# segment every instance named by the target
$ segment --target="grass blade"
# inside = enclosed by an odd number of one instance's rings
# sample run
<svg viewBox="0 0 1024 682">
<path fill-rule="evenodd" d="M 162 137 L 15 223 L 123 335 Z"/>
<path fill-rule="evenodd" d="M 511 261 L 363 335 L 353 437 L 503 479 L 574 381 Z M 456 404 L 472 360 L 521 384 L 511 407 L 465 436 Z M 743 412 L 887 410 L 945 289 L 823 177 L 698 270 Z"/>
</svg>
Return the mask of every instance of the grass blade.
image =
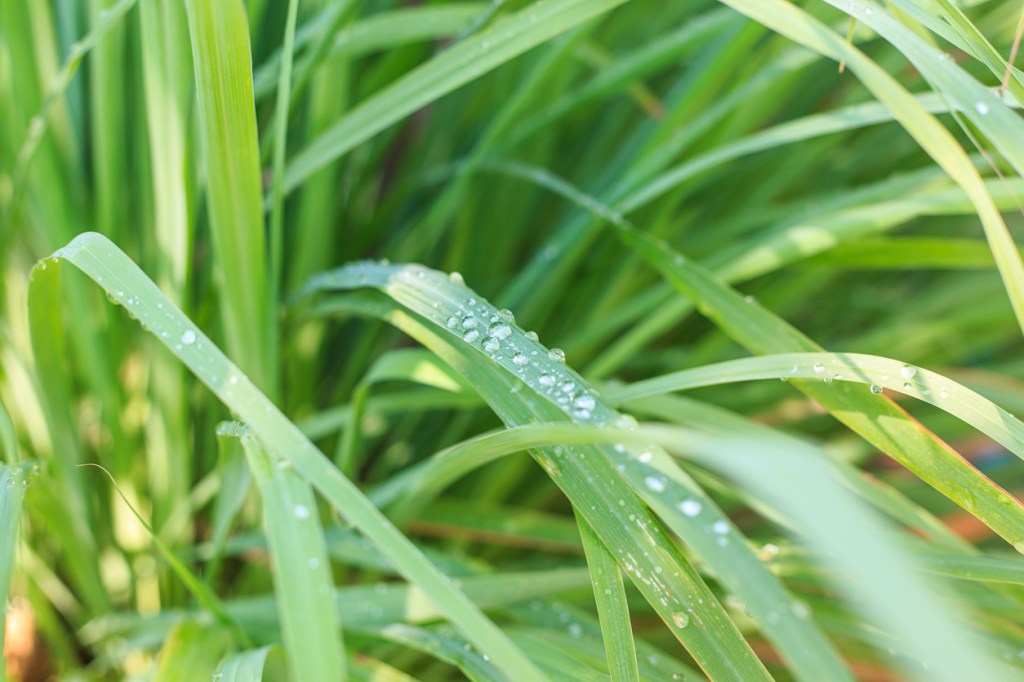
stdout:
<svg viewBox="0 0 1024 682">
<path fill-rule="evenodd" d="M 288 460 L 334 507 L 383 549 L 406 578 L 421 587 L 445 614 L 482 652 L 487 653 L 507 674 L 523 680 L 542 680 L 546 678 L 502 633 L 379 512 L 270 401 L 255 385 L 180 312 L 127 256 L 101 235 L 87 232 L 49 259 L 51 266 L 67 260 L 83 271 L 136 317 L 257 434 L 275 454 Z M 56 286 L 59 268 L 40 265 L 33 272 L 34 306 L 29 310 L 40 333 L 54 335 L 62 320 L 51 311 L 59 310 Z"/>
</svg>

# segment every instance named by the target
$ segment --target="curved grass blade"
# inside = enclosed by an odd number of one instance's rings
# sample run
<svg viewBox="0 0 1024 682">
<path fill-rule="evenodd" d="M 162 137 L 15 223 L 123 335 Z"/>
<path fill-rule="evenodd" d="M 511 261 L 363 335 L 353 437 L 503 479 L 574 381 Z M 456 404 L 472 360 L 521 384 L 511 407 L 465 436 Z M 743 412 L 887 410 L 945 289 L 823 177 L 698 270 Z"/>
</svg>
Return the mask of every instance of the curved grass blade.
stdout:
<svg viewBox="0 0 1024 682">
<path fill-rule="evenodd" d="M 285 652 L 294 680 L 344 680 L 346 676 L 342 651 L 341 627 L 335 610 L 327 599 L 333 586 L 333 578 L 314 496 L 308 485 L 297 472 L 281 465 L 286 461 L 269 454 L 250 428 L 243 426 L 237 431 L 261 496 L 272 565 Z"/>
<path fill-rule="evenodd" d="M 667 460 L 667 454 L 623 447 L 572 446 L 536 449 L 533 453 L 613 554 L 675 635 L 711 675 L 735 675 L 734 667 L 709 668 L 721 662 L 707 656 L 721 647 L 729 630 L 718 633 L 710 644 L 704 639 L 718 627 L 707 619 L 717 612 L 701 613 L 700 603 L 672 602 L 673 598 L 706 589 L 681 555 L 662 543 L 659 527 L 644 508 L 634 506 L 630 488 L 714 568 L 731 591 L 742 594 L 767 635 L 784 653 L 799 677 L 845 679 L 849 675 L 813 622 L 795 617 L 789 606 L 791 599 L 743 541 L 720 544 L 718 535 L 708 531 L 713 521 L 727 523 L 713 502 L 678 467 L 671 479 L 653 478 L 648 463 L 652 457 Z M 570 420 L 591 425 L 627 424 L 578 375 L 560 362 L 560 352 L 551 351 L 513 325 L 509 311 L 499 311 L 466 290 L 459 280 L 421 267 L 362 263 L 316 277 L 308 287 L 310 291 L 375 287 L 429 322 L 429 326 L 401 312 L 377 313 L 420 341 L 467 378 L 509 426 L 538 421 Z M 705 512 L 699 520 L 664 499 L 671 497 L 696 500 Z M 638 544 L 633 529 L 638 527 L 645 538 Z M 674 581 L 685 578 L 685 582 L 673 588 Z M 659 552 L 649 551 L 652 540 Z M 620 489 L 626 478 L 630 489 Z"/>
<path fill-rule="evenodd" d="M 527 659 L 480 610 L 425 558 L 420 550 L 404 536 L 371 504 L 352 482 L 345 478 L 239 369 L 168 300 L 134 262 L 102 235 L 86 232 L 47 261 L 52 266 L 67 260 L 84 272 L 142 323 L 233 411 L 250 426 L 268 448 L 291 463 L 347 519 L 381 547 L 404 577 L 421 587 L 468 639 L 510 675 L 523 680 L 542 680 L 546 677 Z M 50 347 L 41 344 L 40 339 L 60 337 L 59 267 L 47 267 L 42 263 L 34 267 L 30 289 L 34 293 L 30 313 L 33 323 L 33 345 L 40 361 L 57 362 Z"/>
<path fill-rule="evenodd" d="M 889 389 L 931 404 L 973 426 L 1024 460 L 1024 422 L 974 391 L 938 373 L 887 358 L 856 353 L 789 353 L 746 358 L 709 365 L 637 382 L 613 392 L 615 401 L 625 402 L 690 388 L 760 379 L 800 379 L 859 383 L 870 386 L 870 393 L 881 399 L 882 389 Z M 1024 545 L 1019 546 L 1024 554 Z"/>
</svg>

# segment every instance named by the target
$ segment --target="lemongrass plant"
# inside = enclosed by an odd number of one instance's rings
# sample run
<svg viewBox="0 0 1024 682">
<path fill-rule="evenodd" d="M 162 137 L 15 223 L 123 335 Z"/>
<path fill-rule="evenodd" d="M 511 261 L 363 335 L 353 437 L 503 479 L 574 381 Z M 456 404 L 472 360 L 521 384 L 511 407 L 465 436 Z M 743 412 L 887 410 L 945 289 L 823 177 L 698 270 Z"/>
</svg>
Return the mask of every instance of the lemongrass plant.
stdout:
<svg viewBox="0 0 1024 682">
<path fill-rule="evenodd" d="M 1014 680 L 1024 675 L 1024 441 L 1021 330 L 1024 325 L 1024 266 L 1013 233 L 1022 226 L 1024 74 L 1013 65 L 1024 27 L 1024 6 L 983 0 L 698 0 L 514 0 L 406 3 L 383 0 L 92 0 L 0 3 L 0 601 L 8 607 L 0 679 L 135 680 L 829 680 Z"/>
</svg>

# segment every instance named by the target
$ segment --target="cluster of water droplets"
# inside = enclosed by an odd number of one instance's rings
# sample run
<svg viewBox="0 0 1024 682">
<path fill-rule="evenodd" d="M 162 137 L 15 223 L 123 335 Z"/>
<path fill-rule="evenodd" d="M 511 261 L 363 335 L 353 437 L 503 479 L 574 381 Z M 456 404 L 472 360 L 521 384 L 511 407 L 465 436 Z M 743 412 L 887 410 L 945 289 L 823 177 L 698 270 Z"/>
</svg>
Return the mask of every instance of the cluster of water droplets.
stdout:
<svg viewBox="0 0 1024 682">
<path fill-rule="evenodd" d="M 548 348 L 541 344 L 537 334 L 531 331 L 522 332 L 516 325 L 514 315 L 509 309 L 498 309 L 467 291 L 470 295 L 458 300 L 454 310 L 450 310 L 444 322 L 446 328 L 465 342 L 478 348 L 491 358 L 514 373 L 526 385 L 555 404 L 575 422 L 603 426 L 616 418 L 616 413 L 600 403 L 593 391 L 577 374 L 565 365 L 565 352 L 558 348 Z M 449 277 L 450 282 L 464 287 L 463 277 L 454 271 Z"/>
</svg>

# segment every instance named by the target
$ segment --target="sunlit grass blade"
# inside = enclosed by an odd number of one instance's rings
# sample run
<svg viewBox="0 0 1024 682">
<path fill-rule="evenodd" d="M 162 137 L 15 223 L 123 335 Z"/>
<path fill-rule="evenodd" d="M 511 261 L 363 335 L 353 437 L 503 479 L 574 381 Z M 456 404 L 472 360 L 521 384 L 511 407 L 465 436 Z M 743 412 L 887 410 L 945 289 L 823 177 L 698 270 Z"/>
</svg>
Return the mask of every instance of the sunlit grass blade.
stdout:
<svg viewBox="0 0 1024 682">
<path fill-rule="evenodd" d="M 237 367 L 171 303 L 132 261 L 100 234 L 86 233 L 48 260 L 49 269 L 40 265 L 33 271 L 34 323 L 40 334 L 56 335 L 61 324 L 58 291 L 60 263 L 66 259 L 88 275 L 138 319 L 261 438 L 264 444 L 278 456 L 288 460 L 333 506 L 388 554 L 402 574 L 410 581 L 421 586 L 442 611 L 481 651 L 486 653 L 507 673 L 526 680 L 546 678 L 509 640 L 375 508 L 349 480 L 345 478 Z"/>
<path fill-rule="evenodd" d="M 277 298 L 269 290 L 256 119 L 253 100 L 250 42 L 247 22 L 241 0 L 188 0 L 185 4 L 189 21 L 206 169 L 208 203 L 212 238 L 223 280 L 223 292 L 220 303 L 228 349 L 257 385 L 272 396 L 277 393 L 276 361 L 269 353 L 275 347 Z"/>
<path fill-rule="evenodd" d="M 239 435 L 263 502 L 263 511 L 275 581 L 285 651 L 294 679 L 345 679 L 344 660 L 340 654 L 342 647 L 341 628 L 334 609 L 327 598 L 334 584 L 315 499 L 308 485 L 298 473 L 280 465 L 287 461 L 270 455 L 251 430 L 242 426 Z"/>
</svg>

